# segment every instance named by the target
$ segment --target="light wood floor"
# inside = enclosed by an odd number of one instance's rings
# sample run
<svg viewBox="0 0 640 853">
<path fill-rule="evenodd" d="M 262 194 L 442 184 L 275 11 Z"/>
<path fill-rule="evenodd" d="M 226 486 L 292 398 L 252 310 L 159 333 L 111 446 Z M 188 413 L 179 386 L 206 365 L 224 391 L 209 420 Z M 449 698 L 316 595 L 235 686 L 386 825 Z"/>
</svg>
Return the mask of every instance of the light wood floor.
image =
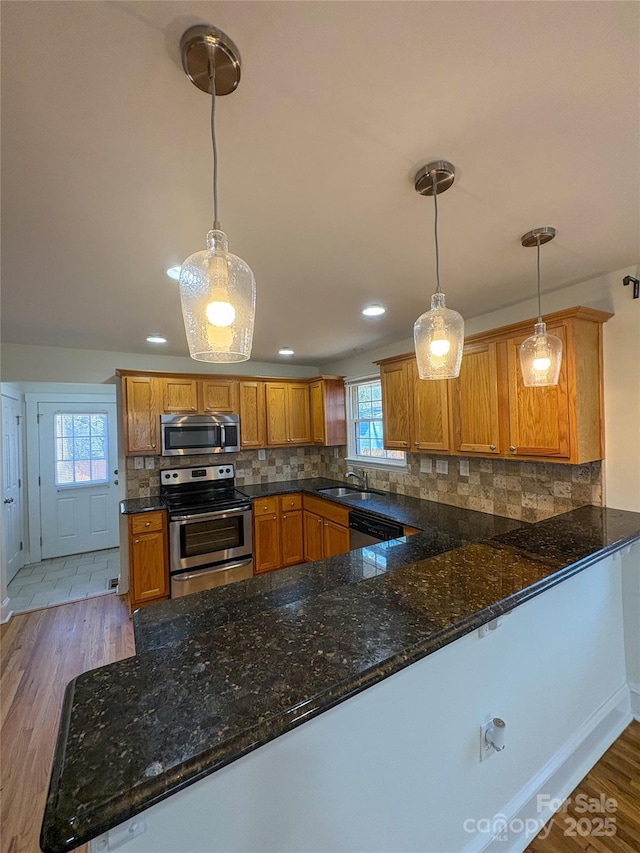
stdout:
<svg viewBox="0 0 640 853">
<path fill-rule="evenodd" d="M 37 853 L 39 834 L 64 689 L 69 680 L 82 672 L 134 654 L 133 633 L 127 605 L 116 595 L 109 595 L 15 616 L 1 631 L 2 653 L 0 676 L 2 723 L 1 761 L 2 799 L 0 834 L 2 853 Z M 528 848 L 529 853 L 638 853 L 640 849 L 640 723 L 634 721 L 595 766 L 572 794 L 572 801 L 579 792 L 591 798 L 614 797 L 619 804 L 615 815 L 617 832 L 614 837 L 565 836 L 566 817 L 585 817 L 569 809 L 565 816 L 557 815 L 547 839 L 536 838 Z"/>
<path fill-rule="evenodd" d="M 116 595 L 106 595 L 14 616 L 1 632 L 2 649 L 0 675 L 0 693 L 2 717 L 2 730 L 0 750 L 1 805 L 0 824 L 0 841 L 2 853 L 38 853 L 39 835 L 64 691 L 68 682 L 80 673 L 134 655 L 133 633 L 127 604 Z"/>
<path fill-rule="evenodd" d="M 634 721 L 614 743 L 572 793 L 567 811 L 555 814 L 551 830 L 545 839 L 538 837 L 527 848 L 528 853 L 638 853 L 640 849 L 640 722 Z M 584 803 L 600 800 L 603 794 L 605 799 L 614 798 L 617 802 L 617 809 L 608 814 L 603 811 L 591 813 L 584 810 Z M 607 830 L 596 818 L 615 818 L 616 834 L 610 837 L 593 833 Z M 576 803 L 576 797 L 581 794 L 583 798 Z M 580 829 L 588 834 L 580 836 Z M 579 821 L 587 820 L 580 826 Z"/>
</svg>

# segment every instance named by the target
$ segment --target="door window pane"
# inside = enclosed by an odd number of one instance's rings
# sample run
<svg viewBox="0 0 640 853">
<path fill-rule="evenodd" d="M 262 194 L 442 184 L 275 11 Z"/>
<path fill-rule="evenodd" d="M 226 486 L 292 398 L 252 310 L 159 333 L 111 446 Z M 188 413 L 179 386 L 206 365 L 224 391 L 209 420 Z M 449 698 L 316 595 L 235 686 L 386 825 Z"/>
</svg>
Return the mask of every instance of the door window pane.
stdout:
<svg viewBox="0 0 640 853">
<path fill-rule="evenodd" d="M 57 413 L 54 417 L 55 439 L 55 486 L 88 485 L 107 482 L 108 456 L 108 417 L 106 413 L 83 414 L 75 413 Z"/>
</svg>

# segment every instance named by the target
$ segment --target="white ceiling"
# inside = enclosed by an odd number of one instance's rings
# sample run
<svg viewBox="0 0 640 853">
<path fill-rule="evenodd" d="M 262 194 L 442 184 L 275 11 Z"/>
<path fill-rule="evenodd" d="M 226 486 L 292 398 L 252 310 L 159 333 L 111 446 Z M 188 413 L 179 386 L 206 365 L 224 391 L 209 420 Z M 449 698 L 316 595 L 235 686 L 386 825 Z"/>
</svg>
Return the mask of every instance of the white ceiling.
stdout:
<svg viewBox="0 0 640 853">
<path fill-rule="evenodd" d="M 470 317 L 522 300 L 535 292 L 535 252 L 520 247 L 520 234 L 539 225 L 555 225 L 559 236 L 542 250 L 543 292 L 640 261 L 639 3 L 633 2 L 184 2 L 2 2 L 2 291 L 3 341 L 130 352 L 151 352 L 145 335 L 159 331 L 170 339 L 163 353 L 187 354 L 177 289 L 163 271 L 201 248 L 212 218 L 209 101 L 182 73 L 178 49 L 180 36 L 192 23 L 208 22 L 226 31 L 242 50 L 243 72 L 238 92 L 217 102 L 221 221 L 233 250 L 252 266 L 257 280 L 258 301 L 253 359 L 276 362 L 278 346 L 292 345 L 299 363 L 313 364 L 411 336 L 414 319 L 427 308 L 433 287 L 433 202 L 414 193 L 412 181 L 416 168 L 433 158 L 449 158 L 459 170 L 455 185 L 440 202 L 442 284 L 449 305 Z M 382 319 L 366 320 L 358 312 L 369 301 L 380 301 L 389 309 Z"/>
</svg>

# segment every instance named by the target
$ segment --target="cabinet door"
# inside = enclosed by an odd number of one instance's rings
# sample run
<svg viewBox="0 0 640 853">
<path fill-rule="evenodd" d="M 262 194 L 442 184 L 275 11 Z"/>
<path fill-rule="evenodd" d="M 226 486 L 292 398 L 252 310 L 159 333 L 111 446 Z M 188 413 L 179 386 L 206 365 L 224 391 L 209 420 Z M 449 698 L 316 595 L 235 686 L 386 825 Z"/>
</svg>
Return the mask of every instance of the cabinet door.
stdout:
<svg viewBox="0 0 640 853">
<path fill-rule="evenodd" d="M 310 420 L 311 432 L 311 440 L 313 444 L 321 445 L 325 445 L 325 412 L 323 396 L 323 385 L 322 381 L 317 381 L 310 384 L 309 389 Z"/>
<path fill-rule="evenodd" d="M 168 596 L 168 573 L 166 539 L 165 529 L 161 531 L 130 535 L 130 580 L 132 605 Z"/>
<path fill-rule="evenodd" d="M 410 372 L 412 391 L 412 428 L 411 447 L 415 450 L 434 450 L 445 451 L 450 449 L 449 413 L 448 398 L 448 380 L 420 380 L 416 363 L 413 359 L 407 366 Z"/>
<path fill-rule="evenodd" d="M 275 569 L 281 566 L 280 544 L 278 514 L 254 516 L 254 574 Z"/>
<path fill-rule="evenodd" d="M 409 422 L 410 403 L 409 362 L 395 362 L 382 366 L 381 374 L 382 399 L 384 434 L 384 448 L 405 450 L 409 450 L 410 430 Z"/>
<path fill-rule="evenodd" d="M 332 521 L 325 519 L 323 525 L 324 557 L 330 557 L 338 554 L 347 553 L 350 549 L 350 536 L 349 529 Z"/>
<path fill-rule="evenodd" d="M 311 443 L 310 415 L 309 402 L 309 385 L 305 384 L 287 384 L 287 427 L 289 443 L 307 445 Z"/>
<path fill-rule="evenodd" d="M 282 513 L 281 520 L 281 546 L 282 550 L 281 559 L 281 565 L 286 566 L 295 565 L 304 562 L 303 514 L 302 511 L 290 511 Z"/>
<path fill-rule="evenodd" d="M 133 376 L 125 376 L 124 381 L 124 393 L 126 418 L 127 454 L 159 454 L 158 431 L 161 400 L 161 380 L 155 377 Z"/>
<path fill-rule="evenodd" d="M 268 445 L 285 445 L 288 443 L 287 420 L 286 414 L 287 410 L 287 388 L 286 384 L 274 383 L 269 382 L 265 383 L 266 391 L 266 423 L 267 441 Z"/>
<path fill-rule="evenodd" d="M 238 413 L 238 380 L 214 379 L 216 380 L 203 380 L 199 381 L 199 411 L 206 413 Z"/>
<path fill-rule="evenodd" d="M 499 409 L 496 343 L 473 344 L 464 349 L 459 378 L 452 382 L 453 411 L 455 443 L 455 450 L 464 453 L 474 453 L 491 454 L 501 452 L 499 429 Z"/>
<path fill-rule="evenodd" d="M 178 378 L 166 378 L 162 380 L 163 386 L 163 411 L 169 414 L 173 413 L 177 414 L 184 413 L 196 413 L 198 409 L 197 380 Z"/>
<path fill-rule="evenodd" d="M 519 358 L 519 347 L 528 335 L 507 339 L 507 351 L 509 406 L 509 450 L 512 455 L 569 457 L 569 406 L 567 386 L 567 354 L 565 330 L 563 326 L 551 327 L 547 330 L 563 340 L 563 355 L 558 386 L 527 387 L 523 384 Z"/>
<path fill-rule="evenodd" d="M 306 561 L 313 561 L 321 559 L 324 555 L 323 540 L 323 519 L 311 512 L 306 511 L 303 513 L 304 529 L 304 556 Z"/>
<path fill-rule="evenodd" d="M 242 448 L 261 448 L 266 446 L 265 413 L 265 393 L 264 382 L 254 381 L 241 381 L 238 386 L 239 400 L 240 434 L 240 443 Z"/>
</svg>

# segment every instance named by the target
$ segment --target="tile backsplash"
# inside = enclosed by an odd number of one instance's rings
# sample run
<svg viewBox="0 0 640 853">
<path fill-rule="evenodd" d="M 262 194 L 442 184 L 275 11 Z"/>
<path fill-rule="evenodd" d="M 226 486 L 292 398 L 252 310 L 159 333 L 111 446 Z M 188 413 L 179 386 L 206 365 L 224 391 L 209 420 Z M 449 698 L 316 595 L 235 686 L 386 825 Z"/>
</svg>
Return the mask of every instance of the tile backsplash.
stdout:
<svg viewBox="0 0 640 853">
<path fill-rule="evenodd" d="M 369 484 L 373 488 L 528 521 L 537 521 L 587 504 L 602 505 L 602 467 L 600 462 L 572 465 L 499 459 L 468 458 L 469 476 L 460 476 L 460 457 L 429 456 L 425 454 L 407 454 L 407 468 L 403 470 L 368 469 Z M 224 458 L 236 465 L 236 486 L 291 479 L 303 479 L 320 476 L 342 481 L 346 471 L 355 466 L 345 461 L 346 448 L 267 448 L 265 461 L 258 461 L 258 451 L 244 451 Z M 127 498 L 143 497 L 159 493 L 160 471 L 166 468 L 213 464 L 220 461 L 220 456 L 194 456 L 177 462 L 174 458 L 154 457 L 155 469 L 135 469 L 133 458 L 127 458 Z M 448 474 L 435 472 L 437 458 L 448 461 Z M 421 471 L 421 465 L 430 465 L 431 473 Z"/>
<path fill-rule="evenodd" d="M 301 479 L 319 476 L 320 458 L 320 448 L 308 447 L 265 449 L 266 459 L 262 461 L 258 460 L 258 451 L 243 451 L 238 453 L 182 457 L 154 457 L 155 469 L 135 469 L 133 457 L 127 458 L 127 498 L 145 497 L 159 493 L 161 470 L 169 468 L 190 467 L 228 462 L 233 462 L 235 470 L 236 487 L 280 480 Z"/>
<path fill-rule="evenodd" d="M 373 488 L 526 521 L 537 521 L 587 504 L 602 505 L 602 479 L 600 462 L 575 465 L 496 459 L 468 458 L 469 476 L 460 476 L 460 457 L 430 456 L 426 454 L 407 454 L 407 468 L 401 471 L 368 469 L 369 484 Z M 334 457 L 332 448 L 323 448 L 320 476 L 342 480 L 346 471 L 354 467 L 345 461 L 345 448 L 341 448 L 339 459 Z M 436 473 L 436 459 L 445 459 L 448 463 L 448 474 Z M 421 463 L 431 463 L 431 473 L 421 472 Z"/>
</svg>

